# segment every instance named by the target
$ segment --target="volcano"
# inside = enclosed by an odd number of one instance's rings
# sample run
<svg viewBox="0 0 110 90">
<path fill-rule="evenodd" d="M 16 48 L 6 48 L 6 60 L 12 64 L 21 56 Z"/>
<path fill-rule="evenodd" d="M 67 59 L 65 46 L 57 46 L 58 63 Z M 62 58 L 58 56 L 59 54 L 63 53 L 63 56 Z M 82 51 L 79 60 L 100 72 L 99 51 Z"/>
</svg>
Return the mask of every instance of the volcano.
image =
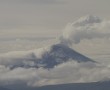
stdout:
<svg viewBox="0 0 110 90">
<path fill-rule="evenodd" d="M 73 61 L 73 60 L 79 63 L 84 62 L 94 62 L 92 63 L 96 62 L 91 59 L 81 54 L 69 47 L 62 44 L 54 44 L 56 45 L 52 45 L 48 51 L 42 54 L 42 58 L 38 59 L 36 63 L 37 63 L 37 67 L 52 68 L 57 65 L 64 63 L 64 62 Z"/>
</svg>

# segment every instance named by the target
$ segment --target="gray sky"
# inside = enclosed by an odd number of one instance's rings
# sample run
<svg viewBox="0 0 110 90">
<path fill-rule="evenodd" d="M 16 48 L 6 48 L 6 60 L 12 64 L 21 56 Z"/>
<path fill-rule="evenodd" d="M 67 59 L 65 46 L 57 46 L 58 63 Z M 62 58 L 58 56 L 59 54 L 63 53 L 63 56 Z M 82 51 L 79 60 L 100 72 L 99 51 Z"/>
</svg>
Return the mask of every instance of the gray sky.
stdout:
<svg viewBox="0 0 110 90">
<path fill-rule="evenodd" d="M 65 26 L 67 23 L 72 22 L 78 18 L 89 14 L 100 16 L 100 17 L 110 19 L 110 0 L 0 0 L 0 36 L 3 37 L 24 37 L 24 36 L 28 37 L 32 36 L 34 37 L 39 36 L 43 37 L 48 36 L 59 36 L 61 32 L 61 31 Z"/>
</svg>

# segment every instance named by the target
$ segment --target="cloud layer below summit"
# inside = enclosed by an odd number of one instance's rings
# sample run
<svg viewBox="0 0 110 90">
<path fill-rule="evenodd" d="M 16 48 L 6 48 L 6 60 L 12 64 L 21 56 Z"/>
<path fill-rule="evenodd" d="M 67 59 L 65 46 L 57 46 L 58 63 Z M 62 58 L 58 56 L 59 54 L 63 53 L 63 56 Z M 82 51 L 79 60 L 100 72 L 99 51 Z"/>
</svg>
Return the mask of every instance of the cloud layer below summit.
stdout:
<svg viewBox="0 0 110 90">
<path fill-rule="evenodd" d="M 67 62 L 69 63 L 64 63 L 58 66 L 53 69 L 49 70 L 40 68 L 39 69 L 33 68 L 26 68 L 20 67 L 13 69 L 12 70 L 8 68 L 8 64 L 7 67 L 3 65 L 0 65 L 0 84 L 3 85 L 14 85 L 12 84 L 16 85 L 21 83 L 25 84 L 29 86 L 39 86 L 46 85 L 57 84 L 70 83 L 74 83 L 89 82 L 93 82 L 100 81 L 109 80 L 110 76 L 110 71 L 109 73 L 110 67 L 106 66 L 102 66 L 98 65 L 95 66 L 91 63 L 81 63 L 71 62 Z"/>
</svg>

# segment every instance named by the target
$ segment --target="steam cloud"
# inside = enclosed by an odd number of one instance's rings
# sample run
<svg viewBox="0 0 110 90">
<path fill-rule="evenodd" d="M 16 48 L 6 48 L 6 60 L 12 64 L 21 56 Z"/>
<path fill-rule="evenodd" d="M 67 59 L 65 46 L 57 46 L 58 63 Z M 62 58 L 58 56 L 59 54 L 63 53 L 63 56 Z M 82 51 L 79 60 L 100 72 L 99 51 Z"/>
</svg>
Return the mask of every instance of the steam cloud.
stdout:
<svg viewBox="0 0 110 90">
<path fill-rule="evenodd" d="M 63 32 L 63 33 L 60 39 L 61 41 L 61 43 L 63 43 L 67 45 L 76 44 L 81 43 L 79 42 L 85 39 L 91 40 L 92 39 L 101 38 L 99 39 L 104 38 L 110 38 L 110 29 L 109 31 L 110 27 L 110 21 L 105 20 L 101 20 L 100 18 L 96 16 L 88 15 L 88 16 L 80 18 L 80 19 L 73 23 L 68 24 Z"/>
</svg>

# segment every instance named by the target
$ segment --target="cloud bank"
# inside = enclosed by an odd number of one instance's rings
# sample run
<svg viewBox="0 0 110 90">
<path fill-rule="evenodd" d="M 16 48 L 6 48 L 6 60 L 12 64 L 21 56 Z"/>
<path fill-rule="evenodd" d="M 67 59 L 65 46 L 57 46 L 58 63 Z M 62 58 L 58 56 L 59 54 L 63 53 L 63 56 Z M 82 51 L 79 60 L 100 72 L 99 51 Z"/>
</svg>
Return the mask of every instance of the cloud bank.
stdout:
<svg viewBox="0 0 110 90">
<path fill-rule="evenodd" d="M 38 68 L 27 68 L 19 67 L 11 70 L 11 69 L 3 65 L 0 65 L 0 84 L 3 85 L 10 85 L 14 84 L 16 85 L 20 83 L 23 83 L 29 85 L 27 86 L 32 86 L 32 87 L 45 85 L 58 84 L 69 83 L 73 83 L 90 82 L 94 82 L 104 80 L 108 80 L 110 77 L 110 68 L 108 67 L 103 66 L 99 65 L 94 66 L 92 63 L 81 63 L 81 64 L 74 62 L 67 62 L 69 63 L 64 63 L 58 66 L 53 69 L 49 70 L 41 68 L 37 69 Z"/>
<path fill-rule="evenodd" d="M 61 39 L 61 43 L 68 44 L 77 44 L 84 40 L 85 39 L 89 40 L 99 38 L 99 39 L 106 38 L 110 38 L 110 29 L 109 31 L 110 27 L 110 21 L 100 19 L 100 18 L 96 16 L 89 15 L 84 17 L 83 17 L 73 23 L 68 24 L 63 32 L 63 33 L 60 39 Z"/>
<path fill-rule="evenodd" d="M 95 64 L 92 62 L 77 63 L 76 61 L 69 60 L 68 62 L 58 65 L 52 69 L 48 70 L 48 69 L 41 68 L 37 68 L 36 66 L 35 59 L 34 61 L 35 56 L 39 58 L 41 58 L 43 53 L 44 53 L 50 49 L 48 48 L 41 48 L 41 49 L 29 51 L 20 51 L 12 52 L 0 55 L 0 85 L 18 85 L 22 83 L 22 84 L 33 87 L 46 85 L 59 84 L 69 83 L 94 82 L 104 80 L 108 80 L 110 77 L 110 67 L 105 65 L 102 65 L 97 63 Z M 91 74 L 92 72 L 92 76 Z"/>
</svg>

